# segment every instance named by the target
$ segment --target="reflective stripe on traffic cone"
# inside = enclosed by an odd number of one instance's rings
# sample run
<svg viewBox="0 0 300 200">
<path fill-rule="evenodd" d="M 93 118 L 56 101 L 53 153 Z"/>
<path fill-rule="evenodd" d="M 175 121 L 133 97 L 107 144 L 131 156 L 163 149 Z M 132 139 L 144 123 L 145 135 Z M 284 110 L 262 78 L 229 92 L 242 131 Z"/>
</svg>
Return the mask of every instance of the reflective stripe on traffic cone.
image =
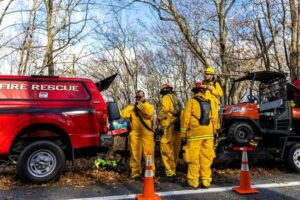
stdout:
<svg viewBox="0 0 300 200">
<path fill-rule="evenodd" d="M 160 198 L 156 193 L 155 195 L 154 188 L 154 180 L 153 175 L 154 175 L 152 167 L 152 156 L 149 152 L 147 155 L 146 164 L 144 181 L 143 194 L 141 195 L 137 195 L 137 199 L 140 200 L 160 200 Z"/>
<path fill-rule="evenodd" d="M 234 187 L 233 190 L 238 193 L 241 194 L 251 194 L 258 193 L 258 191 L 252 188 L 251 187 L 251 179 L 249 169 L 248 161 L 247 150 L 253 150 L 245 147 L 243 148 L 238 149 L 243 151 L 242 155 L 242 159 L 240 175 L 240 186 L 238 187 Z"/>
</svg>

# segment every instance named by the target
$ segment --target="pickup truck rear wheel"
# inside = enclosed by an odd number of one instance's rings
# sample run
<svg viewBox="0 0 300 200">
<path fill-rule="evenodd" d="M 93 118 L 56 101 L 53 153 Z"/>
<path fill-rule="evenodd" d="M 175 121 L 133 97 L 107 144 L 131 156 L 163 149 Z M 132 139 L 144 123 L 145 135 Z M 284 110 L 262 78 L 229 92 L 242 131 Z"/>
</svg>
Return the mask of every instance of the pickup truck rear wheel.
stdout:
<svg viewBox="0 0 300 200">
<path fill-rule="evenodd" d="M 25 181 L 40 183 L 47 182 L 53 180 L 58 180 L 64 169 L 65 165 L 65 154 L 59 146 L 53 142 L 44 140 L 46 141 L 39 141 L 29 144 L 21 153 L 18 159 L 17 166 L 17 173 L 19 177 Z"/>
<path fill-rule="evenodd" d="M 244 145 L 248 143 L 248 140 L 253 138 L 254 132 L 252 126 L 245 122 L 235 122 L 229 127 L 228 134 L 228 139 L 234 143 L 234 144 L 239 145 Z"/>
<path fill-rule="evenodd" d="M 300 171 L 300 143 L 296 143 L 298 144 L 294 144 L 289 150 L 288 155 L 288 161 L 290 166 L 294 171 L 299 173 Z"/>
</svg>

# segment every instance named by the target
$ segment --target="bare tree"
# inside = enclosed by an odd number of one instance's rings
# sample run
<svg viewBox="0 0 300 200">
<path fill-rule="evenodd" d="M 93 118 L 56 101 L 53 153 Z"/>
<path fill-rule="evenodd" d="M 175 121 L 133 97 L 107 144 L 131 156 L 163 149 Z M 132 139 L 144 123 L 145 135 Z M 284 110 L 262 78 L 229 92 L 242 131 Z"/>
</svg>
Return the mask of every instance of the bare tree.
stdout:
<svg viewBox="0 0 300 200">
<path fill-rule="evenodd" d="M 133 2 L 140 2 L 148 4 L 156 10 L 161 20 L 164 21 L 174 22 L 178 27 L 185 40 L 184 40 L 190 50 L 200 61 L 206 67 L 210 66 L 210 62 L 206 52 L 203 46 L 201 46 L 190 27 L 190 25 L 186 17 L 175 7 L 175 3 L 171 0 L 162 0 L 157 3 L 153 1 L 141 0 L 136 0 Z M 226 45 L 227 41 L 227 34 L 226 19 L 236 0 L 223 0 L 221 1 L 213 0 L 217 13 L 219 28 L 218 32 L 219 38 L 218 37 L 219 54 L 221 62 L 221 68 L 223 73 L 230 73 L 229 62 L 228 49 Z M 225 96 L 227 96 L 229 91 L 229 79 L 225 77 L 225 84 L 224 82 L 225 92 Z M 213 31 L 209 30 L 204 30 L 206 31 L 213 32 L 213 35 L 215 35 Z"/>
<path fill-rule="evenodd" d="M 47 40 L 47 44 L 45 54 L 40 73 L 44 73 L 43 72 L 46 67 L 49 75 L 54 75 L 55 70 L 54 67 L 54 60 L 55 54 L 63 52 L 67 48 L 72 45 L 76 44 L 80 39 L 80 35 L 83 31 L 87 23 L 88 19 L 88 14 L 89 10 L 90 0 L 85 1 L 83 0 L 72 0 L 65 2 L 61 0 L 56 1 L 54 0 L 42 0 L 46 8 L 46 24 Z M 76 20 L 74 16 L 76 9 L 81 10 L 83 17 L 80 19 Z"/>
<path fill-rule="evenodd" d="M 269 49 L 267 43 L 262 26 L 261 21 L 262 20 L 258 19 L 254 26 L 254 35 L 258 42 L 264 63 L 265 68 L 266 70 L 270 70 L 271 68 L 271 63 L 269 53 Z"/>
<path fill-rule="evenodd" d="M 294 0 L 289 0 L 290 5 L 291 25 L 291 34 L 290 61 L 290 67 L 291 79 L 294 80 L 299 78 L 299 65 L 300 63 L 298 63 L 299 51 L 299 37 L 298 37 L 300 33 L 299 26 L 299 12 L 300 6 L 298 5 L 296 5 L 296 1 Z"/>
<path fill-rule="evenodd" d="M 268 27 L 270 32 L 271 32 L 272 40 L 274 44 L 274 54 L 277 64 L 279 72 L 280 70 L 281 72 L 283 68 L 279 54 L 279 45 L 277 40 L 277 36 L 278 28 L 274 27 L 273 23 L 274 19 L 272 19 L 272 15 L 270 5 L 271 7 L 271 2 L 270 0 L 266 0 L 267 13 L 266 15 L 264 11 L 264 14 L 266 18 Z"/>
<path fill-rule="evenodd" d="M 1 25 L 4 18 L 7 13 L 8 10 L 14 0 L 9 0 L 5 7 L 4 8 L 4 9 L 0 16 L 0 25 Z M 0 4 L 3 4 L 3 0 L 2 3 Z"/>
<path fill-rule="evenodd" d="M 29 22 L 25 29 L 24 34 L 25 32 L 25 36 L 21 45 L 20 50 L 21 51 L 20 58 L 18 66 L 18 75 L 22 75 L 26 74 L 29 60 L 31 55 L 32 48 L 33 42 L 33 36 L 35 28 L 35 23 L 37 15 L 37 0 L 34 0 L 33 3 L 31 11 L 30 9 L 29 18 Z"/>
<path fill-rule="evenodd" d="M 184 37 L 186 42 L 190 49 L 195 55 L 203 64 L 203 65 L 207 67 L 211 65 L 208 58 L 204 50 L 204 49 L 197 41 L 193 36 L 192 32 L 191 31 L 189 23 L 185 17 L 176 9 L 172 0 L 160 0 L 159 3 L 155 3 L 155 1 L 139 0 L 134 0 L 134 2 L 139 2 L 148 4 L 158 12 L 159 16 L 162 21 L 169 21 L 173 22 L 177 25 Z"/>
<path fill-rule="evenodd" d="M 235 2 L 235 0 L 224 0 L 218 1 L 220 0 L 214 0 L 214 2 L 217 12 L 219 27 L 219 40 L 220 56 L 222 64 L 221 68 L 223 73 L 229 74 L 231 71 L 229 64 L 230 64 L 230 57 L 228 51 L 227 42 L 228 34 L 227 30 L 226 19 L 233 6 Z M 229 86 L 230 82 L 229 78 L 225 77 L 225 82 L 223 85 L 225 93 L 225 103 L 229 92 Z"/>
<path fill-rule="evenodd" d="M 135 91 L 138 90 L 139 80 L 143 78 L 142 76 L 142 64 L 140 55 L 144 47 L 143 43 L 139 39 L 137 32 L 129 25 L 121 25 L 121 20 L 118 16 L 114 16 L 114 23 L 110 26 L 106 27 L 104 26 L 96 20 L 97 26 L 95 30 L 96 37 L 100 40 L 105 41 L 100 48 L 102 53 L 98 54 L 95 60 L 98 63 L 109 71 L 109 73 L 119 72 L 119 84 L 115 86 L 119 87 L 119 91 L 113 96 L 118 100 L 120 92 L 125 99 L 127 104 L 131 102 L 135 94 Z M 103 72 L 101 68 L 101 71 L 95 69 L 94 73 L 99 73 Z M 116 92 L 116 88 L 114 88 L 114 92 Z"/>
</svg>

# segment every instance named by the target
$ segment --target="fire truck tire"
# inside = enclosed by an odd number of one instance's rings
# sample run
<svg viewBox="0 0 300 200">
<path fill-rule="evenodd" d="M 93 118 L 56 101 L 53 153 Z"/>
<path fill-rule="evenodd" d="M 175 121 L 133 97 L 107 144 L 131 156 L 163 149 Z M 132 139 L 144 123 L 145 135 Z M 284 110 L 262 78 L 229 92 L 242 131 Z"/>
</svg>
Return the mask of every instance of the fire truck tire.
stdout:
<svg viewBox="0 0 300 200">
<path fill-rule="evenodd" d="M 252 126 L 245 122 L 235 122 L 229 127 L 228 134 L 228 139 L 234 143 L 234 144 L 239 145 L 244 145 L 248 143 L 248 140 L 253 138 L 254 132 Z"/>
<path fill-rule="evenodd" d="M 288 152 L 288 161 L 290 166 L 294 171 L 299 173 L 300 171 L 300 143 L 297 143 L 292 146 L 291 147 Z"/>
<path fill-rule="evenodd" d="M 65 167 L 65 161 L 66 163 L 65 155 L 61 148 L 55 143 L 50 141 L 43 140 L 41 141 L 33 142 L 26 147 L 21 153 L 18 159 L 17 166 L 17 174 L 22 180 L 32 182 L 38 183 L 42 183 L 47 182 L 53 180 L 58 180 L 62 173 Z"/>
</svg>

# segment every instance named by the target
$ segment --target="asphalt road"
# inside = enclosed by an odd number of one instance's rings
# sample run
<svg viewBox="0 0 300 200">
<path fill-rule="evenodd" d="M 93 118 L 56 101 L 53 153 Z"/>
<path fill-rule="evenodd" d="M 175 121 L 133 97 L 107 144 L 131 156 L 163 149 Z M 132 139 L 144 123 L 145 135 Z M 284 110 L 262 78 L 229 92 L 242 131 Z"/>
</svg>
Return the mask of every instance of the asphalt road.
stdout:
<svg viewBox="0 0 300 200">
<path fill-rule="evenodd" d="M 182 184 L 170 183 L 162 179 L 159 183 L 155 184 L 156 192 L 162 192 L 162 199 L 175 200 L 179 199 L 184 200 L 200 199 L 203 200 L 207 199 L 211 200 L 218 199 L 270 199 L 274 200 L 285 199 L 300 199 L 300 174 L 288 173 L 266 177 L 264 176 L 258 176 L 252 177 L 252 184 L 256 186 L 260 184 L 296 183 L 298 184 L 294 186 L 282 186 L 258 188 L 259 192 L 258 194 L 242 196 L 230 190 L 233 185 L 238 185 L 239 183 L 230 184 L 226 183 L 222 184 L 213 184 L 211 189 L 207 189 L 191 190 Z M 113 199 L 114 196 L 117 199 L 125 199 L 126 196 L 121 195 L 132 195 L 130 197 L 136 197 L 134 195 L 142 192 L 143 183 L 140 181 L 135 181 L 128 184 L 122 184 L 118 183 L 112 184 L 105 184 L 104 180 L 97 183 L 98 184 L 76 187 L 67 186 L 63 187 L 50 187 L 24 188 L 13 189 L 4 191 L 0 191 L 0 199 L 9 200 L 25 200 L 23 199 L 37 200 L 44 199 L 42 200 L 73 199 L 93 200 L 108 199 Z M 172 195 L 171 193 L 184 192 L 190 193 L 197 192 L 197 194 Z"/>
<path fill-rule="evenodd" d="M 242 196 L 230 191 L 230 192 L 208 193 L 194 195 L 176 196 L 177 197 L 173 196 L 163 198 L 163 199 L 170 200 L 207 200 L 228 199 L 232 200 L 237 199 L 237 200 L 246 199 L 261 199 L 265 200 L 269 199 L 274 200 L 279 200 L 288 199 L 293 200 L 300 199 L 300 186 L 295 186 L 297 187 L 278 188 L 266 189 L 259 189 L 259 194 Z"/>
</svg>

